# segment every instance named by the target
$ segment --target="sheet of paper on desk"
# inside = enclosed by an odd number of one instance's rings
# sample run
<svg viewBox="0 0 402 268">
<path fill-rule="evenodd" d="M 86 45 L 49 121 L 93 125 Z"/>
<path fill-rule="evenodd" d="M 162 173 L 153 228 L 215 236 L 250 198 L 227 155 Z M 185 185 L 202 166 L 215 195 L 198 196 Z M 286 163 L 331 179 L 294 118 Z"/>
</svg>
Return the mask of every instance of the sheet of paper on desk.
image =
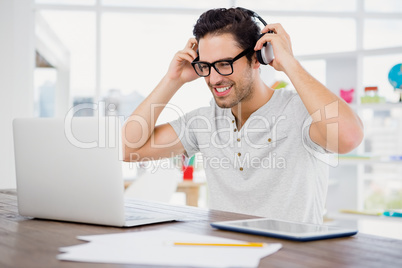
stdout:
<svg viewBox="0 0 402 268">
<path fill-rule="evenodd" d="M 173 242 L 218 243 L 245 243 L 242 241 L 187 233 L 168 231 L 146 231 L 142 232 L 136 232 L 113 234 L 78 237 L 79 239 L 90 242 L 88 243 L 69 247 L 59 248 L 62 254 L 58 255 L 58 260 L 103 263 L 115 263 L 153 265 L 168 266 L 166 265 L 179 266 L 206 267 L 258 267 L 260 259 L 277 251 L 281 248 L 281 244 L 277 243 L 269 245 L 265 247 L 234 247 L 212 246 L 174 246 Z M 259 242 L 257 241 L 246 241 L 249 242 Z"/>
</svg>

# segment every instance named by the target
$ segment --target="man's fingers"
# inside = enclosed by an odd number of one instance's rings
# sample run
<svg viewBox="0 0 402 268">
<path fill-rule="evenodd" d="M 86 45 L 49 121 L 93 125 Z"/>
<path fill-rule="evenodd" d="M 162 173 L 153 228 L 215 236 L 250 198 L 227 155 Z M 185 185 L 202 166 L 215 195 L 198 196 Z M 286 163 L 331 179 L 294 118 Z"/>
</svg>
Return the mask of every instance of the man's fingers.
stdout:
<svg viewBox="0 0 402 268">
<path fill-rule="evenodd" d="M 188 48 L 178 52 L 181 56 L 181 57 L 185 58 L 184 57 L 190 62 L 191 62 L 198 56 L 197 52 L 191 49 L 188 49 Z"/>
<path fill-rule="evenodd" d="M 184 49 L 189 48 L 196 50 L 198 47 L 198 43 L 196 39 L 194 38 L 190 38 L 187 43 L 185 47 L 186 48 Z"/>
<path fill-rule="evenodd" d="M 177 55 L 179 59 L 179 61 L 184 60 L 189 62 L 190 64 L 197 56 L 196 52 L 191 50 L 182 50 L 177 53 Z"/>
<path fill-rule="evenodd" d="M 198 47 L 198 43 L 196 39 L 194 38 L 190 38 L 187 43 L 185 47 L 182 51 L 179 51 L 179 53 L 186 53 L 192 57 L 192 60 L 189 61 L 191 62 L 198 56 L 197 51 Z"/>
<path fill-rule="evenodd" d="M 280 39 L 286 40 L 289 44 L 290 46 L 291 42 L 290 37 L 285 30 L 282 25 L 278 23 L 273 23 L 275 24 L 270 24 L 266 25 L 262 31 L 262 33 L 266 33 L 257 41 L 255 48 L 255 50 L 259 50 L 262 49 L 264 43 L 274 41 L 279 38 Z M 274 33 L 269 33 L 267 32 L 271 31 Z"/>
<path fill-rule="evenodd" d="M 264 27 L 262 31 L 262 33 L 267 33 L 268 31 L 272 31 L 276 34 L 280 34 L 279 35 L 286 33 L 286 32 L 283 27 L 280 23 L 272 23 L 274 24 L 269 24 Z"/>
<path fill-rule="evenodd" d="M 269 34 L 264 34 L 257 42 L 254 48 L 254 50 L 261 50 L 263 46 L 263 44 L 267 42 L 271 42 L 274 37 L 275 39 L 275 34 L 271 34 L 267 33 Z"/>
</svg>

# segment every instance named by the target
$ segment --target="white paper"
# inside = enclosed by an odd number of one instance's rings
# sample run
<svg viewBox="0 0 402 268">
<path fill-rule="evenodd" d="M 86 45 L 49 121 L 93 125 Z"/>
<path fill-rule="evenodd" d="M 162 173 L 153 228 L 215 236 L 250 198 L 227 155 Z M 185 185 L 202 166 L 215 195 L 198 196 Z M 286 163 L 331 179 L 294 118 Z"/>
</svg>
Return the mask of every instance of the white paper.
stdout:
<svg viewBox="0 0 402 268">
<path fill-rule="evenodd" d="M 269 255 L 277 251 L 282 247 L 280 243 L 269 244 L 265 247 L 233 247 L 211 246 L 174 246 L 173 242 L 214 243 L 245 243 L 242 241 L 180 232 L 166 231 L 145 231 L 143 232 L 137 232 L 77 237 L 81 240 L 88 241 L 89 243 L 69 247 L 59 248 L 62 254 L 58 255 L 58 260 L 86 262 L 107 263 L 140 264 L 145 265 L 209 267 L 257 267 L 261 258 Z M 257 241 L 246 241 L 249 242 L 259 242 Z"/>
</svg>

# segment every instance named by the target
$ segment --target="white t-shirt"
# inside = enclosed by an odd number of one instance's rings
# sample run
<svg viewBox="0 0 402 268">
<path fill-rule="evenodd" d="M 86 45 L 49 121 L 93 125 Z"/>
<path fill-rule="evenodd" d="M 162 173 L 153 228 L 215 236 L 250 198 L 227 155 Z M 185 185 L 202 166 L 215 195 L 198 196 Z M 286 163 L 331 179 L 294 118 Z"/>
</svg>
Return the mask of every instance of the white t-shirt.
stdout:
<svg viewBox="0 0 402 268">
<path fill-rule="evenodd" d="M 188 156 L 201 152 L 207 179 L 209 208 L 277 219 L 315 223 L 322 223 L 328 184 L 328 165 L 319 159 L 316 155 L 325 156 L 327 152 L 321 147 L 313 142 L 309 135 L 309 127 L 312 120 L 298 94 L 287 90 L 276 90 L 270 100 L 251 115 L 240 130 L 237 129 L 235 119 L 230 108 L 224 109 L 217 106 L 213 99 L 210 106 L 197 109 L 170 123 L 176 132 L 185 149 Z"/>
</svg>

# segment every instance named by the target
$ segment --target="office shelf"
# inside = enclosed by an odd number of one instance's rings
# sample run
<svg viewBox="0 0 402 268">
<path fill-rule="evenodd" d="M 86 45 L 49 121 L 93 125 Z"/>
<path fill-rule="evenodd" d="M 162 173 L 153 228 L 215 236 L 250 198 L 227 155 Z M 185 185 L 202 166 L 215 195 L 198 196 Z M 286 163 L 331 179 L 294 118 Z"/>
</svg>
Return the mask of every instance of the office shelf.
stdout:
<svg viewBox="0 0 402 268">
<path fill-rule="evenodd" d="M 402 161 L 400 160 L 395 160 L 384 158 L 340 158 L 339 160 L 339 164 L 342 165 L 367 165 L 386 164 L 395 164 L 402 165 Z"/>
<path fill-rule="evenodd" d="M 373 103 L 357 104 L 353 104 L 349 105 L 355 110 L 359 110 L 357 111 L 368 109 L 376 111 L 387 111 L 395 109 L 402 109 L 402 103 L 398 102 L 400 103 Z"/>
<path fill-rule="evenodd" d="M 360 99 L 364 94 L 364 85 L 363 79 L 365 70 L 364 62 L 367 57 L 384 57 L 397 54 L 402 54 L 402 47 L 396 47 L 373 49 L 358 49 L 352 51 L 306 55 L 301 55 L 296 58 L 301 61 L 310 61 L 321 60 L 325 61 L 325 85 L 335 94 L 339 96 L 339 89 L 354 89 L 354 103 L 350 104 L 351 108 L 360 116 L 365 126 L 365 136 L 361 145 L 352 152 L 356 157 L 339 156 L 338 165 L 334 168 L 330 168 L 330 178 L 327 205 L 328 209 L 334 211 L 341 208 L 356 209 L 363 210 L 368 190 L 367 186 L 378 181 L 394 180 L 398 176 L 402 178 L 402 160 L 391 160 L 388 156 L 402 154 L 402 122 L 401 117 L 402 103 L 360 103 Z M 376 157 L 363 157 L 369 153 Z M 392 174 L 390 170 L 394 170 L 396 174 Z"/>
</svg>

